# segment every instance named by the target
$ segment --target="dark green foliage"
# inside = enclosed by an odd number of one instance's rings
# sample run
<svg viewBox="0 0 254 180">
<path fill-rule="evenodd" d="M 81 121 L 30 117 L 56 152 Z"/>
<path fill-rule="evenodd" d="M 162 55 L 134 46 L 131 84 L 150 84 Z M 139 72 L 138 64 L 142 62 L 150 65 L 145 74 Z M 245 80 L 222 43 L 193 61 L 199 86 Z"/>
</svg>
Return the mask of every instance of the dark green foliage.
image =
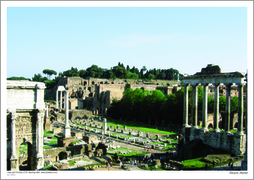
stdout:
<svg viewBox="0 0 254 180">
<path fill-rule="evenodd" d="M 15 76 L 7 78 L 7 80 L 27 80 L 32 81 L 28 78 L 20 77 L 16 77 Z"/>
<path fill-rule="evenodd" d="M 34 74 L 34 78 L 33 76 L 32 81 L 40 82 L 44 82 L 45 80 L 49 80 L 45 77 L 41 77 L 43 76 L 39 73 L 38 74 Z"/>
<path fill-rule="evenodd" d="M 79 76 L 79 73 L 77 68 L 75 68 L 71 67 L 71 69 L 63 72 L 63 76 L 65 76 L 70 77 Z"/>
<path fill-rule="evenodd" d="M 49 69 L 44 69 L 43 71 L 44 75 L 45 73 L 48 77 L 49 80 L 52 75 L 57 75 L 57 72 L 53 70 Z"/>
</svg>

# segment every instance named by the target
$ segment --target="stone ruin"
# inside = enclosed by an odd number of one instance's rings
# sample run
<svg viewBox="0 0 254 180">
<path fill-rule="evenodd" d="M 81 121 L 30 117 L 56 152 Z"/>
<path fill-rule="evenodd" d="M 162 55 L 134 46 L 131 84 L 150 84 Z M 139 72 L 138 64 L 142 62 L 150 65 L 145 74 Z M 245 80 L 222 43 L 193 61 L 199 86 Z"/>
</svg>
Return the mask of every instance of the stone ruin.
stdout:
<svg viewBox="0 0 254 180">
<path fill-rule="evenodd" d="M 245 84 L 245 76 L 239 72 L 225 73 L 221 73 L 219 66 L 210 64 L 205 68 L 203 68 L 201 72 L 196 73 L 195 75 L 187 76 L 182 78 L 184 89 L 183 125 L 183 140 L 185 145 L 188 142 L 196 139 L 200 139 L 203 143 L 219 149 L 226 150 L 236 155 L 240 155 L 245 152 L 246 136 L 243 130 L 243 87 Z M 238 87 L 238 126 L 236 134 L 230 134 L 230 115 L 231 114 L 230 107 L 230 89 L 233 84 L 236 84 Z M 220 133 L 219 122 L 219 86 L 223 83 L 226 87 L 226 119 L 224 123 L 225 131 Z M 215 90 L 214 115 L 213 124 L 214 128 L 213 132 L 209 132 L 207 124 L 208 104 L 208 85 L 213 84 L 215 87 L 214 92 Z M 203 86 L 203 97 L 202 124 L 202 128 L 198 128 L 197 120 L 198 118 L 198 103 L 197 89 L 200 84 Z M 189 126 L 188 115 L 188 88 L 191 84 L 193 91 L 193 100 L 193 104 L 191 112 L 191 116 L 192 121 Z"/>
</svg>

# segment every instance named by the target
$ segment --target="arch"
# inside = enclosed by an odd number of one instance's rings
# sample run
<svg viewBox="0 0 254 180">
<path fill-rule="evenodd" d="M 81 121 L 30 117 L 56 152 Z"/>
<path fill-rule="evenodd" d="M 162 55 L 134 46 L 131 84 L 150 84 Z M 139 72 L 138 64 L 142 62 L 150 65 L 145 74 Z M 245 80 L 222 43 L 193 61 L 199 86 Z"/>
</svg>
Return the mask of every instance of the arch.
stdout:
<svg viewBox="0 0 254 180">
<path fill-rule="evenodd" d="M 19 147 L 19 169 L 20 171 L 25 170 L 33 170 L 34 164 L 34 160 L 33 147 L 31 143 L 26 141 L 24 137 L 24 142 L 21 143 Z M 23 157 L 25 158 L 22 158 Z"/>
<path fill-rule="evenodd" d="M 103 82 L 100 82 L 100 84 L 103 84 Z"/>
<path fill-rule="evenodd" d="M 96 84 L 94 83 L 96 82 L 92 81 L 92 85 Z"/>
<path fill-rule="evenodd" d="M 238 128 L 238 123 L 237 121 L 234 125 L 234 128 Z"/>
<path fill-rule="evenodd" d="M 111 82 L 111 84 L 114 84 L 114 82 Z"/>
<path fill-rule="evenodd" d="M 66 151 L 62 151 L 58 154 L 59 160 L 67 159 L 67 152 Z"/>
<path fill-rule="evenodd" d="M 87 81 L 84 81 L 84 86 L 87 85 Z"/>
<path fill-rule="evenodd" d="M 211 122 L 208 126 L 208 128 L 213 128 L 213 124 Z"/>
</svg>

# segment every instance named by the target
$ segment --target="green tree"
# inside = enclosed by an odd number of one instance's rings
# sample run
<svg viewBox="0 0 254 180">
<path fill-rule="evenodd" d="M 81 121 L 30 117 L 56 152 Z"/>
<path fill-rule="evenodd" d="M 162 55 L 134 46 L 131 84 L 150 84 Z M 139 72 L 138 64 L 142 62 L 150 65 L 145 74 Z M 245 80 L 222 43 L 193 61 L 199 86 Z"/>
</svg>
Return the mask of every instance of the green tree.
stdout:
<svg viewBox="0 0 254 180">
<path fill-rule="evenodd" d="M 79 72 L 77 68 L 75 68 L 71 67 L 71 69 L 66 71 L 63 71 L 63 76 L 72 77 L 77 76 L 75 77 L 79 77 Z"/>
<path fill-rule="evenodd" d="M 44 82 L 45 80 L 49 80 L 45 77 L 41 77 L 43 76 L 39 73 L 38 74 L 34 74 L 34 78 L 33 76 L 32 81 L 40 82 Z"/>
<path fill-rule="evenodd" d="M 32 81 L 28 78 L 22 77 L 17 77 L 13 76 L 6 79 L 9 80 L 27 80 Z"/>
<path fill-rule="evenodd" d="M 44 69 L 43 72 L 45 74 L 49 77 L 46 78 L 50 79 L 52 75 L 57 75 L 57 72 L 53 70 L 49 69 Z"/>
<path fill-rule="evenodd" d="M 82 70 L 78 70 L 80 71 L 78 72 L 80 77 L 85 78 L 86 78 L 87 73 L 86 75 L 86 70 L 80 69 Z"/>
</svg>

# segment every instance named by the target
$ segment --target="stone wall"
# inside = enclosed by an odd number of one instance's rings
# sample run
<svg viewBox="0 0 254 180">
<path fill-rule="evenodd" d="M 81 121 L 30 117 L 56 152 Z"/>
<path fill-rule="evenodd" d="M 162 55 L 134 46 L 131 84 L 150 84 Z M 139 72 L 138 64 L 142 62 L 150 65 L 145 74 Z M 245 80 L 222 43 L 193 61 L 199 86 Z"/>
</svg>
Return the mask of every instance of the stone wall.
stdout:
<svg viewBox="0 0 254 180">
<path fill-rule="evenodd" d="M 92 117 L 92 111 L 86 110 L 70 110 L 69 113 L 70 113 L 69 117 L 74 120 L 77 119 L 86 119 Z"/>
<path fill-rule="evenodd" d="M 216 148 L 220 149 L 225 150 L 233 154 L 238 155 L 243 154 L 245 151 L 245 147 L 246 135 L 232 134 L 227 134 L 224 132 L 205 132 L 201 129 L 192 129 L 191 131 L 190 140 L 199 139 L 203 141 L 203 143 L 213 147 Z"/>
</svg>

